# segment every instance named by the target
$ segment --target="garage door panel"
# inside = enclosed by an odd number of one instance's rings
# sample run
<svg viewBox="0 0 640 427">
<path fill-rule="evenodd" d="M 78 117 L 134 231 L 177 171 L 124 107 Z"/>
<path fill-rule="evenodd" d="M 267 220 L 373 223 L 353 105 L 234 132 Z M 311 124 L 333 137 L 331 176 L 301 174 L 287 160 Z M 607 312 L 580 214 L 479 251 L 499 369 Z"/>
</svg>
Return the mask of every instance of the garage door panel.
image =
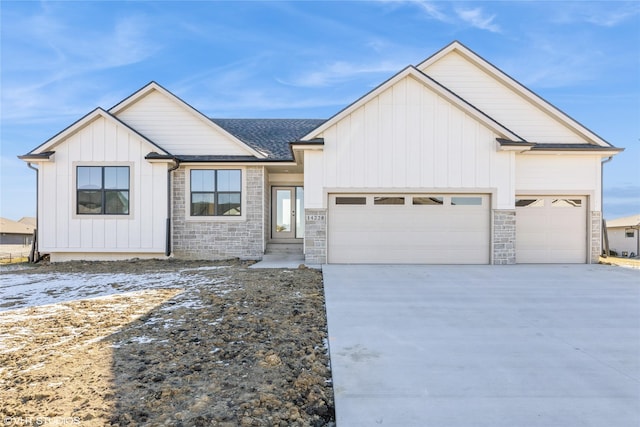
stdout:
<svg viewBox="0 0 640 427">
<path fill-rule="evenodd" d="M 517 198 L 516 207 L 516 263 L 585 263 L 587 255 L 586 198 L 574 196 L 528 196 Z"/>
<path fill-rule="evenodd" d="M 490 230 L 489 197 L 485 195 L 473 196 L 481 201 L 482 205 L 451 205 L 451 196 L 437 196 L 436 201 L 442 201 L 441 205 L 412 204 L 412 197 L 428 196 L 401 195 L 405 201 L 405 205 L 375 205 L 373 201 L 376 195 L 354 195 L 354 197 L 366 197 L 367 205 L 341 205 L 335 203 L 335 196 L 330 196 L 329 202 L 328 249 L 328 260 L 332 263 L 454 263 L 485 264 L 489 262 Z M 469 202 L 470 198 L 461 197 L 461 203 Z"/>
</svg>

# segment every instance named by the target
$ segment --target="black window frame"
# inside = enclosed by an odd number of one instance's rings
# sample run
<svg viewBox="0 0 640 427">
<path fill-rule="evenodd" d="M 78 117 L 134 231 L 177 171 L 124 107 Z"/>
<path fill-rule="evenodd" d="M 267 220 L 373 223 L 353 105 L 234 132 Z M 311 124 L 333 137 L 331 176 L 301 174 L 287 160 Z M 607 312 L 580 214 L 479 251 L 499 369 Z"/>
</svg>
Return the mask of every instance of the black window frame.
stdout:
<svg viewBox="0 0 640 427">
<path fill-rule="evenodd" d="M 131 167 L 127 165 L 78 165 L 76 168 L 76 192 L 75 209 L 76 215 L 91 216 L 91 215 L 110 216 L 129 216 L 131 212 Z M 101 168 L 101 181 L 100 188 L 96 189 L 79 189 L 80 168 Z M 110 168 L 126 168 L 128 177 L 127 180 L 128 188 L 105 188 L 105 170 Z M 93 193 L 100 192 L 100 212 L 80 212 L 81 193 Z M 126 192 L 126 212 L 107 212 L 108 205 L 107 203 L 108 195 L 115 193 L 122 193 Z"/>
<path fill-rule="evenodd" d="M 127 165 L 78 165 L 76 168 L 76 215 L 100 215 L 129 216 L 131 213 L 131 167 Z M 112 168 L 127 168 L 127 188 L 105 188 L 105 170 Z M 100 168 L 100 188 L 84 189 L 80 189 L 80 168 Z M 96 193 L 100 193 L 100 212 L 81 212 L 80 203 L 84 198 L 80 196 L 83 193 Z M 108 194 L 126 193 L 126 204 L 122 205 L 126 207 L 126 212 L 108 212 Z"/>
<path fill-rule="evenodd" d="M 189 170 L 190 185 L 189 192 L 189 215 L 192 217 L 196 217 L 200 218 L 205 217 L 235 218 L 242 217 L 243 213 L 242 201 L 243 175 L 243 169 L 211 169 L 207 168 L 203 169 L 198 169 L 194 168 Z M 193 186 L 192 179 L 194 171 L 206 171 L 214 173 L 214 187 L 213 191 L 192 191 Z M 228 172 L 231 171 L 235 171 L 239 173 L 239 191 L 222 191 L 218 190 L 218 186 L 219 182 L 218 175 L 219 172 Z M 213 214 L 199 214 L 194 211 L 194 205 L 193 196 L 198 194 L 211 195 L 213 196 Z M 238 214 L 226 214 L 223 210 L 225 205 L 232 205 L 231 202 L 223 204 L 219 203 L 221 196 L 229 196 L 229 201 L 235 194 L 238 198 Z"/>
</svg>

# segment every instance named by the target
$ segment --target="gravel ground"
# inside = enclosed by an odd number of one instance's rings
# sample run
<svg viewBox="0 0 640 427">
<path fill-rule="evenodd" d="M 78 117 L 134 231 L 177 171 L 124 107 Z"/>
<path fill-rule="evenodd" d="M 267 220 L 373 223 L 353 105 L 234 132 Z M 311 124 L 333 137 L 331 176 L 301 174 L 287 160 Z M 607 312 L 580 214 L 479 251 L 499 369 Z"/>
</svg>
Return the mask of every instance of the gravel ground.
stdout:
<svg viewBox="0 0 640 427">
<path fill-rule="evenodd" d="M 321 272 L 310 269 L 247 269 L 250 263 L 236 262 L 133 261 L 129 262 L 77 262 L 39 265 L 22 269 L 4 267 L 0 272 L 0 413 L 6 425 L 93 425 L 245 426 L 335 426 L 333 393 L 328 358 L 326 323 Z"/>
</svg>

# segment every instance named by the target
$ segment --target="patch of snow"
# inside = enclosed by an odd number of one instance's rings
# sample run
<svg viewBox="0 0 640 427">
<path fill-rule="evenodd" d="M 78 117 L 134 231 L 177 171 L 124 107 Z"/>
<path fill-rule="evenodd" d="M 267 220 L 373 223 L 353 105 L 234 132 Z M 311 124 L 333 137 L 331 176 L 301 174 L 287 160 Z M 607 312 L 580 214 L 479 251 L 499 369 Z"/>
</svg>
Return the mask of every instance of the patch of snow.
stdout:
<svg viewBox="0 0 640 427">
<path fill-rule="evenodd" d="M 27 368 L 23 370 L 19 371 L 19 373 L 23 374 L 31 371 L 41 369 L 45 367 L 45 363 L 41 362 Z"/>
<path fill-rule="evenodd" d="M 154 340 L 153 338 L 142 335 L 143 336 L 138 336 L 130 338 L 127 342 L 131 342 L 139 344 L 147 344 L 153 342 Z"/>
<path fill-rule="evenodd" d="M 30 266 L 25 264 L 10 264 L 8 265 L 4 265 L 0 266 L 0 272 L 7 271 L 20 271 L 29 269 L 34 268 Z"/>
<path fill-rule="evenodd" d="M 228 268 L 228 266 L 203 266 L 201 267 L 184 269 L 180 270 L 180 272 L 193 271 L 204 271 L 221 269 Z"/>
<path fill-rule="evenodd" d="M 42 306 L 91 298 L 103 297 L 148 289 L 169 289 L 182 288 L 193 289 L 199 286 L 212 286 L 212 278 L 196 273 L 182 274 L 184 270 L 176 272 L 159 272 L 139 274 L 69 273 L 0 274 L 0 313 L 30 307 Z M 220 286 L 219 295 L 223 295 L 231 291 L 234 287 Z M 200 269 L 211 269 L 214 267 L 201 267 Z M 187 308 L 196 308 L 192 305 Z"/>
</svg>

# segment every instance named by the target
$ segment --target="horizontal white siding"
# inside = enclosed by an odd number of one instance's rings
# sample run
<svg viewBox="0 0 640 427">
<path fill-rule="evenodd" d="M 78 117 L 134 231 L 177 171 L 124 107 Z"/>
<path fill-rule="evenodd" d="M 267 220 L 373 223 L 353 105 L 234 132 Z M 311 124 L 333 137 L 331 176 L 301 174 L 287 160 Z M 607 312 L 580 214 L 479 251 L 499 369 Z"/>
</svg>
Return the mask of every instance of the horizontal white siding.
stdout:
<svg viewBox="0 0 640 427">
<path fill-rule="evenodd" d="M 454 92 L 520 136 L 529 141 L 545 143 L 585 143 L 584 139 L 564 125 L 536 106 L 530 101 L 513 91 L 493 77 L 470 62 L 456 52 L 451 52 L 422 71 Z"/>
<path fill-rule="evenodd" d="M 116 114 L 118 118 L 172 154 L 193 155 L 247 155 L 251 153 L 224 133 L 199 118 L 191 111 L 160 93 L 154 90 L 123 111 Z"/>
<path fill-rule="evenodd" d="M 633 252 L 637 256 L 640 252 L 640 247 L 638 244 L 638 236 L 639 230 L 633 230 L 629 227 L 621 227 L 619 228 L 608 228 L 607 230 L 610 250 L 615 251 L 619 257 L 621 256 L 623 251 L 627 252 L 627 256 Z M 626 231 L 628 229 L 633 232 L 633 237 L 626 237 Z"/>
<path fill-rule="evenodd" d="M 165 239 L 167 164 L 150 164 L 143 157 L 149 150 L 149 145 L 127 129 L 102 118 L 99 118 L 55 147 L 54 161 L 50 163 L 41 163 L 39 176 L 40 186 L 40 218 L 39 243 L 41 252 L 164 252 Z M 123 217 L 75 216 L 75 194 L 74 169 L 77 164 L 109 166 L 117 163 L 130 165 L 130 214 Z"/>
<path fill-rule="evenodd" d="M 516 170 L 515 174 L 516 192 L 521 193 L 541 192 L 541 194 L 563 194 L 586 195 L 590 196 L 590 210 L 601 211 L 600 182 L 601 165 L 599 158 L 594 156 L 564 155 L 517 155 L 516 160 Z"/>
<path fill-rule="evenodd" d="M 498 188 L 497 206 L 512 204 L 512 180 L 514 154 L 496 151 L 495 134 L 485 126 L 411 77 L 406 77 L 323 132 L 325 142 L 323 155 L 306 153 L 305 176 L 307 207 L 325 207 L 326 199 L 316 186 L 320 184 L 329 189 L 452 189 Z M 323 162 L 318 168 L 317 161 Z"/>
</svg>

